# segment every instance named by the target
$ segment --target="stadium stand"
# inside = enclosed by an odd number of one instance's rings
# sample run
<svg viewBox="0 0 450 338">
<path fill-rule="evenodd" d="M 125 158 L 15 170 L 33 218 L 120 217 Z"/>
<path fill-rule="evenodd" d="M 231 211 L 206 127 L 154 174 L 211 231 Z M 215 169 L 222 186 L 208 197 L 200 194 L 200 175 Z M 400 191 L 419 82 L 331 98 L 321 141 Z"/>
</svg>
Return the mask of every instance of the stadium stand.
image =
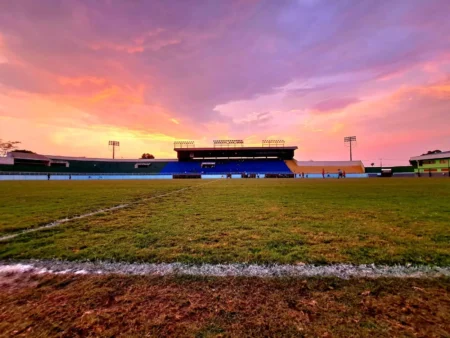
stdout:
<svg viewBox="0 0 450 338">
<path fill-rule="evenodd" d="M 162 169 L 161 173 L 171 174 L 186 173 L 212 173 L 216 174 L 237 173 L 291 173 L 291 172 L 283 160 L 253 160 L 247 159 L 245 160 L 222 160 L 216 161 L 212 160 L 206 161 L 176 162 L 167 163 L 167 165 Z M 207 165 L 201 165 L 207 163 Z"/>
<path fill-rule="evenodd" d="M 229 144 L 231 140 L 224 140 L 220 147 L 196 148 L 192 142 L 174 142 L 174 149 L 178 159 L 167 160 L 149 159 L 110 159 L 45 155 L 17 151 L 9 153 L 7 157 L 0 160 L 0 173 L 7 174 L 21 173 L 28 175 L 33 173 L 68 174 L 130 174 L 135 175 L 146 174 L 176 175 L 183 179 L 203 174 L 220 175 L 238 174 L 244 177 L 255 177 L 259 174 L 263 174 L 267 177 L 293 177 L 297 174 L 322 174 L 322 169 L 327 174 L 336 174 L 339 169 L 349 174 L 365 174 L 365 169 L 361 161 L 298 161 L 294 159 L 295 146 L 285 146 L 284 141 L 273 146 L 266 139 L 260 147 L 245 147 L 239 139 L 237 144 Z"/>
<path fill-rule="evenodd" d="M 8 158 L 12 160 L 7 164 L 0 163 L 0 172 L 19 172 L 64 173 L 155 173 L 159 173 L 170 160 L 147 160 L 137 159 L 133 160 L 115 159 L 117 160 L 77 157 L 58 156 L 48 155 L 42 155 L 16 152 L 10 154 Z"/>
<path fill-rule="evenodd" d="M 286 160 L 286 164 L 292 172 L 298 174 L 302 173 L 309 174 L 322 174 L 322 170 L 324 170 L 326 174 L 329 173 L 337 173 L 339 169 L 349 174 L 357 174 L 364 173 L 365 169 L 361 161 L 306 161 Z"/>
</svg>

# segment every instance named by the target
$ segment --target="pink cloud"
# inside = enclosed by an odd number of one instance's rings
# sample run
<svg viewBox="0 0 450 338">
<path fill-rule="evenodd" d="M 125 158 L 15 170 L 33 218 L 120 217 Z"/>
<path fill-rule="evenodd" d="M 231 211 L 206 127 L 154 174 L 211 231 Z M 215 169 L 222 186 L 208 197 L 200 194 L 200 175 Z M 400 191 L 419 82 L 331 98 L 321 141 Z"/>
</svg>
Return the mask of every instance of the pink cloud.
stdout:
<svg viewBox="0 0 450 338">
<path fill-rule="evenodd" d="M 356 98 L 348 97 L 346 98 L 333 98 L 322 101 L 314 105 L 313 108 L 316 111 L 320 113 L 336 110 L 342 109 L 352 104 L 360 102 L 360 99 Z"/>
<path fill-rule="evenodd" d="M 64 85 L 70 85 L 79 87 L 80 86 L 85 83 L 92 83 L 96 85 L 102 85 L 106 83 L 107 81 L 106 79 L 87 76 L 88 77 L 78 77 L 74 78 L 66 77 L 62 77 L 58 79 L 61 84 Z"/>
<path fill-rule="evenodd" d="M 9 130 L 23 130 L 23 139 L 34 132 L 26 121 L 36 121 L 47 124 L 47 132 L 54 133 L 66 123 L 77 127 L 77 133 L 97 141 L 96 129 L 120 132 L 123 137 L 140 139 L 143 133 L 162 136 L 161 143 L 176 137 L 208 141 L 218 136 L 237 136 L 251 140 L 276 135 L 302 145 L 304 153 L 312 157 L 314 150 L 325 157 L 340 156 L 340 137 L 346 133 L 366 134 L 395 143 L 392 133 L 423 135 L 417 131 L 422 127 L 437 131 L 443 140 L 449 140 L 444 129 L 436 120 L 445 118 L 449 93 L 445 81 L 430 85 L 438 79 L 449 75 L 450 25 L 446 15 L 450 9 L 450 1 L 404 1 L 393 7 L 382 2 L 332 3 L 317 1 L 308 2 L 308 11 L 298 2 L 265 2 L 233 1 L 216 3 L 164 2 L 92 2 L 63 1 L 57 5 L 24 1 L 0 2 L 0 116 L 16 126 L 1 131 L 9 135 Z M 390 150 L 376 146 L 367 150 L 371 154 Z M 320 139 L 321 147 L 311 143 L 313 139 Z M 59 136 L 58 147 L 67 139 Z M 411 141 L 410 152 L 418 150 Z M 291 83 L 302 84 L 284 90 Z M 43 149 L 52 145 L 50 139 Z M 3 54 L 8 62 L 1 62 Z"/>
</svg>

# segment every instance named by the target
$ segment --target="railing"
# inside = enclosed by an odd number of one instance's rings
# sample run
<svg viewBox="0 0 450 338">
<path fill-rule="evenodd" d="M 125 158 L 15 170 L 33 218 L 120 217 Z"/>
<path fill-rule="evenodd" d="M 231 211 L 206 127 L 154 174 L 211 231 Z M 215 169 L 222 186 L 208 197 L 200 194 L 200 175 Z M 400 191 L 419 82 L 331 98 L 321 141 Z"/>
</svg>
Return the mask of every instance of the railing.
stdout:
<svg viewBox="0 0 450 338">
<path fill-rule="evenodd" d="M 177 171 L 160 173 L 98 173 L 72 173 L 50 172 L 1 172 L 0 170 L 0 175 L 25 175 L 44 176 L 48 176 L 50 173 L 50 176 L 156 176 L 179 175 L 197 174 L 206 175 L 224 175 L 231 174 L 235 175 L 246 174 L 288 174 L 292 172 L 288 171 L 265 171 L 246 171 L 218 172 L 190 172 L 192 171 L 181 172 Z"/>
</svg>

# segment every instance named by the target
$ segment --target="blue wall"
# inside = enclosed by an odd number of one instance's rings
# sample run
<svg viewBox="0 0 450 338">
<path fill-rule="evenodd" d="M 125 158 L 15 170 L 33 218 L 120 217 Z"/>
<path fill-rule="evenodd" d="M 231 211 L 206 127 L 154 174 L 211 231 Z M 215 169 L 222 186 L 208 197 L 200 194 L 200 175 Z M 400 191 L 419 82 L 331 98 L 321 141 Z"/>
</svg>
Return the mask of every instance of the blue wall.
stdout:
<svg viewBox="0 0 450 338">
<path fill-rule="evenodd" d="M 230 173 L 287 173 L 285 174 L 292 173 L 283 160 L 242 160 L 220 161 L 214 160 L 216 161 L 203 161 L 203 163 L 210 162 L 215 162 L 215 168 L 201 168 L 201 162 L 174 162 L 168 163 L 160 173 L 219 173 L 223 174 Z"/>
</svg>

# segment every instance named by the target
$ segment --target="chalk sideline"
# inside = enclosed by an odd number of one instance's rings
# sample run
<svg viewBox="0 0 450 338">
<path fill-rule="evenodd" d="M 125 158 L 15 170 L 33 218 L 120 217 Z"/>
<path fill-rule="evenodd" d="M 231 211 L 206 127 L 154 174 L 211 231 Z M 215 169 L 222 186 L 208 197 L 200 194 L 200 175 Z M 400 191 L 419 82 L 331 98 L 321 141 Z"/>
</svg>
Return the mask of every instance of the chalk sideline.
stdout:
<svg viewBox="0 0 450 338">
<path fill-rule="evenodd" d="M 104 275 L 110 274 L 133 275 L 156 275 L 160 276 L 175 275 L 205 276 L 216 277 L 299 277 L 335 277 L 343 279 L 356 278 L 382 278 L 386 277 L 401 278 L 425 278 L 450 277 L 450 267 L 443 267 L 404 265 L 389 266 L 385 265 L 362 265 L 342 264 L 320 265 L 301 264 L 293 265 L 264 265 L 236 263 L 232 264 L 199 264 L 201 265 L 178 263 L 141 263 L 107 262 L 98 261 L 94 262 L 78 262 L 55 260 L 23 260 L 21 261 L 0 261 L 0 274 L 17 273 L 48 274 L 73 274 Z"/>
</svg>

